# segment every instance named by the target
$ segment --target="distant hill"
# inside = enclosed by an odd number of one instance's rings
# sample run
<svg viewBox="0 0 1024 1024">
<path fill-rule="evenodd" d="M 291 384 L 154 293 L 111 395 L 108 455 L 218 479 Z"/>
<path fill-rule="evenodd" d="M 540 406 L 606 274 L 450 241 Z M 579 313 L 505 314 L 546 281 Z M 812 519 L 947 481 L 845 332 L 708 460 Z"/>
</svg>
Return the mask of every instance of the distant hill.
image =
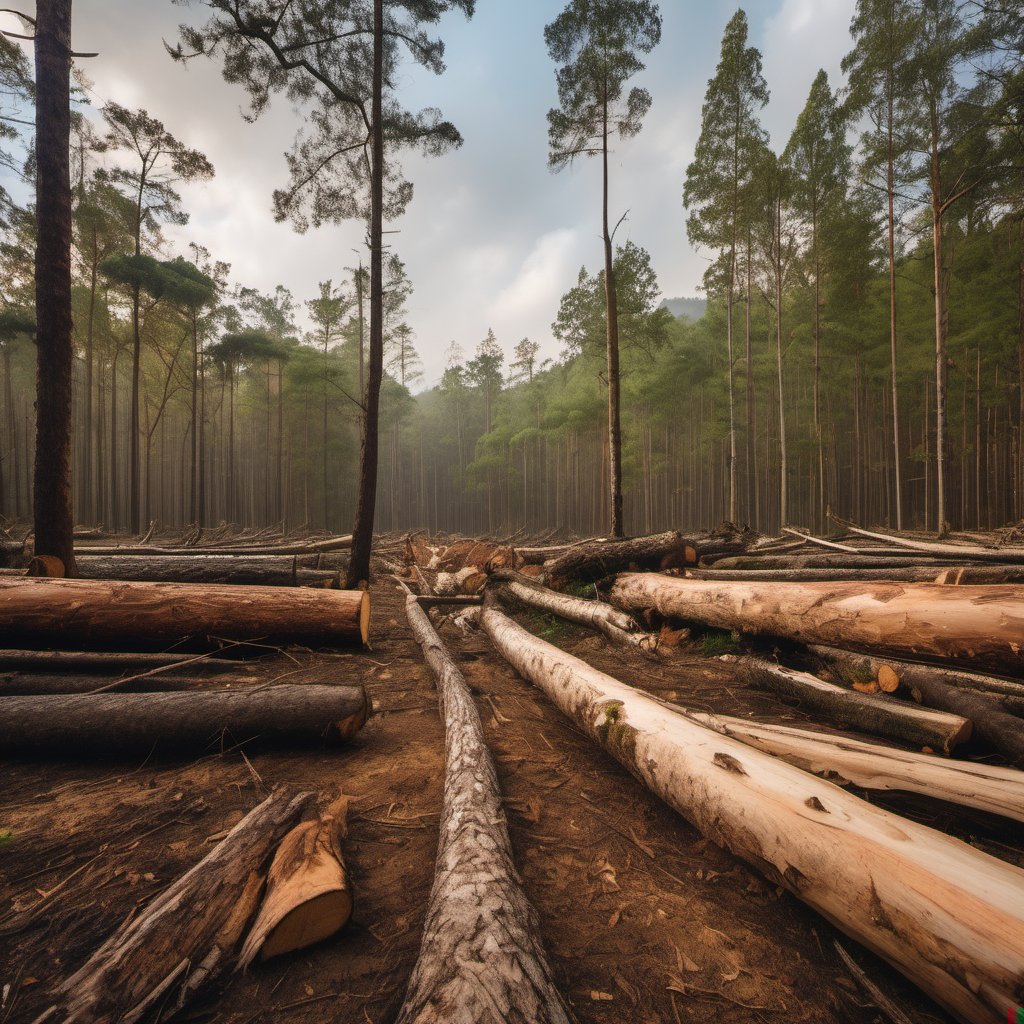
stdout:
<svg viewBox="0 0 1024 1024">
<path fill-rule="evenodd" d="M 679 297 L 681 298 L 663 299 L 659 308 L 666 308 L 677 318 L 685 318 L 696 322 L 704 315 L 707 304 L 706 299 L 694 297 Z"/>
</svg>

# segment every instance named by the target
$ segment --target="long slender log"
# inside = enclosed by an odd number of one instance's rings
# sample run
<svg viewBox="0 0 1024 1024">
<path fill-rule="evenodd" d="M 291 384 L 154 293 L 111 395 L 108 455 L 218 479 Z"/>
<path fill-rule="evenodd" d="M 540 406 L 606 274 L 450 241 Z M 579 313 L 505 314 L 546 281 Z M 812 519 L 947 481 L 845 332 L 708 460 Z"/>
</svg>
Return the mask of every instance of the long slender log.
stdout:
<svg viewBox="0 0 1024 1024">
<path fill-rule="evenodd" d="M 187 637 L 200 641 L 210 638 L 241 640 L 251 639 L 311 644 L 366 643 L 369 620 L 369 596 L 366 592 L 209 584 L 152 583 L 46 579 L 17 579 L 0 578 L 0 642 L 45 646 L 166 645 Z"/>
<path fill-rule="evenodd" d="M 105 685 L 119 683 L 118 677 L 99 677 L 95 675 L 54 675 L 32 672 L 18 673 L 0 673 L 0 696 L 60 694 L 88 694 Z M 232 675 L 194 676 L 178 673 L 167 673 L 132 680 L 115 687 L 120 692 L 148 692 L 194 690 L 200 682 L 207 684 L 213 682 L 221 686 L 238 684 L 249 677 Z"/>
<path fill-rule="evenodd" d="M 935 568 L 936 574 L 948 566 L 948 561 L 922 556 L 898 555 L 849 554 L 838 552 L 829 553 L 824 552 L 812 554 L 728 556 L 707 561 L 717 569 L 799 569 L 803 568 L 822 569 L 856 568 L 867 569 L 902 569 L 926 566 Z"/>
<path fill-rule="evenodd" d="M 336 589 L 340 588 L 339 573 L 335 571 L 310 569 L 298 566 L 296 556 L 255 556 L 198 554 L 193 557 L 175 556 L 106 556 L 80 555 L 77 559 L 81 579 L 163 582 L 212 583 L 243 585 L 286 586 L 330 586 Z"/>
<path fill-rule="evenodd" d="M 556 988 L 546 954 L 539 938 L 539 921 L 525 895 L 514 862 L 498 780 L 477 711 L 464 678 L 413 595 L 406 598 L 408 623 L 437 681 L 439 703 L 445 726 L 445 783 L 435 875 L 419 954 L 396 1024 L 569 1024 L 570 1017 Z"/>
<path fill-rule="evenodd" d="M 1018 1002 L 1024 966 L 1024 872 L 937 831 L 873 806 L 836 786 L 733 739 L 717 733 L 526 632 L 495 607 L 485 607 L 481 621 L 497 650 L 592 738 L 654 792 L 706 834 L 820 912 L 837 927 L 887 960 L 961 1021 L 971 1024 L 995 1024 Z"/>
<path fill-rule="evenodd" d="M 295 796 L 278 789 L 242 819 L 216 848 L 113 934 L 78 971 L 64 981 L 56 991 L 58 1017 L 62 1024 L 132 1024 L 161 1003 L 172 1005 L 177 992 L 179 1004 L 197 989 L 195 973 L 208 982 L 227 965 L 258 902 L 267 863 L 275 847 L 300 818 L 313 799 L 309 792 Z"/>
<path fill-rule="evenodd" d="M 1011 675 L 1024 674 L 1024 587 L 1008 585 L 953 587 L 931 584 L 863 583 L 723 583 L 673 578 L 650 572 L 619 575 L 611 594 L 612 603 L 634 613 L 651 608 L 662 614 L 718 627 L 791 638 L 808 644 L 827 644 L 912 658 L 926 656 L 965 664 L 973 668 Z"/>
<path fill-rule="evenodd" d="M 961 715 L 929 710 L 879 694 L 869 695 L 824 681 L 808 673 L 796 671 L 760 659 L 742 658 L 736 662 L 739 673 L 751 685 L 769 689 L 827 717 L 831 724 L 842 725 L 905 742 L 913 746 L 926 746 L 947 756 L 958 745 L 971 738 L 972 722 Z"/>
<path fill-rule="evenodd" d="M 300 555 L 339 550 L 351 546 L 351 534 L 314 542 L 271 544 L 232 544 L 208 547 L 164 547 L 142 544 L 135 545 L 93 546 L 83 547 L 82 551 L 95 556 L 145 555 L 150 556 L 193 556 L 205 554 L 220 555 L 264 556 L 275 555 Z"/>
<path fill-rule="evenodd" d="M 602 601 L 584 599 L 561 594 L 508 570 L 498 570 L 490 575 L 495 582 L 491 587 L 501 600 L 512 598 L 523 603 L 600 632 L 615 644 L 651 653 L 657 648 L 657 636 L 639 631 L 635 620 L 629 615 Z"/>
<path fill-rule="evenodd" d="M 710 728 L 779 757 L 798 767 L 834 781 L 843 780 L 871 790 L 912 792 L 1024 822 L 1024 773 L 1015 769 L 937 757 L 809 730 L 706 713 L 688 712 L 693 719 Z"/>
<path fill-rule="evenodd" d="M 364 724 L 371 707 L 363 687 L 282 685 L 261 688 L 183 692 L 4 696 L 0 705 L 0 752 L 38 754 L 104 752 L 116 755 L 152 750 L 157 745 L 172 751 L 242 743 L 256 739 L 266 743 L 316 745 L 350 739 Z"/>
<path fill-rule="evenodd" d="M 845 665 L 854 670 L 864 663 L 875 673 L 884 667 L 894 670 L 919 703 L 970 718 L 976 736 L 1014 764 L 1024 768 L 1024 719 L 1004 711 L 987 696 L 962 685 L 973 673 L 947 673 L 943 670 L 864 655 L 852 654 L 827 647 L 817 647 L 812 649 L 833 664 Z M 956 684 L 951 684 L 950 677 L 961 676 Z"/>
<path fill-rule="evenodd" d="M 954 568 L 926 567 L 916 565 L 904 568 L 783 568 L 721 569 L 716 566 L 712 568 L 686 569 L 686 578 L 726 581 L 799 582 L 822 582 L 875 581 L 937 583 L 947 585 L 964 585 L 1024 583 L 1024 567 L 1010 566 L 963 566 Z"/>
<path fill-rule="evenodd" d="M 195 655 L 184 653 L 64 651 L 0 649 L 0 670 L 29 672 L 77 674 L 131 674 L 159 667 L 188 665 L 190 673 L 195 671 L 219 673 L 236 669 L 243 669 L 252 662 L 212 655 L 197 661 Z"/>
<path fill-rule="evenodd" d="M 806 542 L 833 550 L 843 551 L 848 553 L 858 551 L 855 547 L 839 543 L 798 531 L 787 527 L 783 527 L 782 532 L 788 535 L 800 538 Z"/>
<path fill-rule="evenodd" d="M 928 553 L 933 556 L 945 559 L 1024 563 L 1024 548 L 1014 547 L 993 548 L 974 545 L 921 541 L 902 536 L 867 531 L 847 524 L 846 528 L 857 535 L 883 541 L 895 546 Z"/>
</svg>

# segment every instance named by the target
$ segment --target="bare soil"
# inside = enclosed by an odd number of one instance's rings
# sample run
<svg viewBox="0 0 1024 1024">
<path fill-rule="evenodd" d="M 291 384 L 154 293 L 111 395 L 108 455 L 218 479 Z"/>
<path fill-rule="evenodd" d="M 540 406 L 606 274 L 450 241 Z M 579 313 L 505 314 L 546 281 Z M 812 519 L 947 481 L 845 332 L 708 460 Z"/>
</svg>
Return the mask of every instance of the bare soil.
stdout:
<svg viewBox="0 0 1024 1024">
<path fill-rule="evenodd" d="M 187 761 L 164 755 L 139 762 L 81 760 L 1 762 L 0 829 L 13 833 L 0 854 L 0 1024 L 32 1021 L 46 1006 L 51 985 L 75 970 L 121 921 L 205 855 L 217 839 L 276 784 L 353 797 L 346 850 L 356 902 L 352 921 L 337 938 L 228 978 L 183 1015 L 189 1021 L 386 1024 L 398 1010 L 416 954 L 433 872 L 443 775 L 442 738 L 432 679 L 408 630 L 400 596 L 384 582 L 373 589 L 372 651 L 366 652 L 289 652 L 262 659 L 251 670 L 260 681 L 364 683 L 376 712 L 356 740 L 342 749 L 286 751 L 229 748 Z M 441 627 L 474 692 L 503 786 L 513 844 L 528 896 L 536 907 L 557 980 L 580 1022 L 806 1022 L 810 1024 L 866 1024 L 882 1019 L 851 979 L 832 946 L 839 933 L 809 909 L 712 844 L 599 750 L 494 654 L 484 636 Z M 523 612 L 523 624 L 607 672 L 686 706 L 777 721 L 807 721 L 803 713 L 772 696 L 737 687 L 726 662 L 703 655 L 700 638 L 682 642 L 672 656 L 655 663 L 550 618 Z M 1000 857 L 1024 864 L 1019 834 L 997 819 L 919 798 L 870 796 L 874 800 L 951 832 Z M 916 1022 L 950 1019 L 878 959 L 843 939 L 864 969 Z"/>
</svg>

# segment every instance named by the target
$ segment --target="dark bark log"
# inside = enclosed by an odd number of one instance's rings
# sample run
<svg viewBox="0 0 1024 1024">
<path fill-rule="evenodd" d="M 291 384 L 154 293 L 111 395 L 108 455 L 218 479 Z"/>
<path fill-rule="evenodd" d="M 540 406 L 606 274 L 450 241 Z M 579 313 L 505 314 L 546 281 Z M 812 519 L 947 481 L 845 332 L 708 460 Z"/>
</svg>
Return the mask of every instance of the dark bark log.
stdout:
<svg viewBox="0 0 1024 1024">
<path fill-rule="evenodd" d="M 972 1024 L 993 1024 L 1014 1003 L 1024 971 L 1024 951 L 1017 937 L 1024 932 L 1024 872 L 933 829 L 878 808 L 821 779 L 710 729 L 529 634 L 497 609 L 485 606 L 481 623 L 499 652 L 587 734 L 656 794 L 708 836 L 822 914 L 835 925 L 888 961 L 960 1020 Z"/>
<path fill-rule="evenodd" d="M 901 681 L 918 703 L 968 718 L 973 724 L 975 736 L 1018 767 L 1024 767 L 1024 719 L 1003 710 L 990 696 L 994 691 L 984 693 L 964 687 L 963 682 L 973 676 L 969 673 L 954 673 L 932 667 L 855 654 L 827 647 L 814 647 L 814 651 L 833 665 L 844 665 L 856 671 L 857 667 L 866 663 L 875 675 L 883 665 L 895 669 Z"/>
<path fill-rule="evenodd" d="M 958 745 L 968 740 L 972 735 L 971 721 L 957 714 L 929 711 L 881 694 L 866 694 L 821 680 L 812 675 L 753 658 L 742 658 L 736 664 L 742 678 L 751 685 L 772 691 L 797 702 L 804 709 L 813 711 L 826 719 L 829 724 L 847 727 L 901 741 L 915 747 L 928 747 L 947 756 Z"/>
<path fill-rule="evenodd" d="M 71 283 L 72 210 L 69 160 L 70 126 L 71 0 L 38 0 L 34 27 L 36 82 L 36 240 L 35 273 L 37 371 L 36 390 L 36 453 L 33 506 L 36 553 L 56 556 L 64 563 L 68 576 L 76 575 L 73 542 L 71 467 L 73 349 Z"/>
<path fill-rule="evenodd" d="M 138 1020 L 158 1005 L 181 1006 L 204 982 L 208 982 L 227 965 L 256 906 L 269 859 L 276 846 L 312 803 L 312 794 L 291 795 L 278 789 L 240 821 L 214 850 L 112 935 L 75 974 L 57 988 L 57 1018 L 65 1024 L 109 1024 Z"/>
<path fill-rule="evenodd" d="M 879 569 L 934 568 L 936 575 L 949 565 L 945 561 L 921 556 L 906 556 L 854 555 L 837 552 L 833 554 L 753 555 L 719 558 L 707 561 L 716 569 L 815 569 L 833 569 L 844 568 Z"/>
<path fill-rule="evenodd" d="M 90 546 L 81 548 L 82 555 L 103 556 L 183 556 L 194 557 L 202 555 L 229 556 L 263 556 L 308 555 L 348 548 L 351 543 L 351 536 L 341 536 L 320 541 L 288 543 L 273 545 L 254 544 L 180 547 L 161 547 L 142 544 L 118 546 Z"/>
<path fill-rule="evenodd" d="M 187 638 L 197 642 L 215 643 L 225 639 L 320 644 L 366 642 L 369 620 L 369 595 L 361 591 L 315 591 L 311 589 L 200 584 L 116 582 L 107 581 L 0 578 L 0 641 L 42 646 L 165 645 Z"/>
<path fill-rule="evenodd" d="M 119 692 L 143 693 L 148 692 L 193 690 L 200 685 L 236 685 L 247 680 L 245 676 L 193 676 L 171 672 L 149 676 L 119 684 L 118 677 L 107 677 L 92 675 L 47 674 L 36 672 L 0 673 L 0 696 L 60 694 L 88 694 L 101 687 L 109 687 Z M 249 676 L 248 681 L 259 682 L 258 678 Z"/>
<path fill-rule="evenodd" d="M 634 612 L 652 609 L 663 615 L 728 629 L 787 637 L 809 644 L 822 643 L 902 657 L 941 659 L 992 672 L 1016 676 L 1024 674 L 1024 587 L 1006 585 L 955 587 L 931 584 L 876 583 L 869 586 L 858 583 L 717 583 L 648 574 L 620 574 L 611 593 L 612 603 Z"/>
<path fill-rule="evenodd" d="M 499 784 L 477 711 L 465 679 L 412 595 L 405 600 L 409 625 L 437 681 L 439 703 L 445 726 L 445 784 L 435 876 L 418 957 L 396 1024 L 569 1024 L 570 1019 L 554 983 L 547 956 L 539 938 L 539 921 L 524 893 L 513 859 Z"/>
<path fill-rule="evenodd" d="M 282 685 L 249 689 L 131 694 L 112 693 L 2 697 L 0 724 L 0 751 L 52 755 L 101 751 L 116 756 L 126 752 L 148 751 L 158 745 L 166 751 L 212 749 L 252 741 L 279 744 L 316 745 L 349 739 L 362 727 L 369 713 L 369 701 L 363 687 Z"/>
<path fill-rule="evenodd" d="M 709 569 L 686 569 L 686 577 L 704 580 L 782 582 L 844 582 L 855 581 L 872 582 L 879 581 L 933 583 L 957 585 L 1024 583 L 1024 567 L 1010 566 L 970 566 L 944 569 L 938 566 L 926 567 L 917 565 L 905 568 L 797 568 L 721 569 L 716 566 Z"/>
<path fill-rule="evenodd" d="M 195 655 L 158 653 L 28 650 L 0 649 L 0 670 L 28 672 L 78 674 L 98 674 L 111 673 L 132 674 L 158 667 L 188 663 L 188 672 L 218 673 L 235 668 L 244 668 L 247 662 L 228 658 L 212 657 L 196 660 Z"/>
<path fill-rule="evenodd" d="M 299 567 L 294 556 L 256 556 L 198 554 L 192 557 L 177 556 L 106 556 L 78 555 L 79 576 L 83 579 L 226 584 L 276 586 L 320 586 L 336 589 L 340 588 L 339 573 L 326 570 L 318 570 Z"/>
</svg>

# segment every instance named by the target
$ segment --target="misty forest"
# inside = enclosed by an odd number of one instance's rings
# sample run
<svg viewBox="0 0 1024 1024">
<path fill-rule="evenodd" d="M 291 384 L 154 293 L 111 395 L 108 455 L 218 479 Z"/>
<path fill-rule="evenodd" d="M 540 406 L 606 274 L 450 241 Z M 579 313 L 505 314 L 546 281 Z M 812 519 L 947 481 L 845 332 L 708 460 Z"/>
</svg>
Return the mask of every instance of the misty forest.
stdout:
<svg viewBox="0 0 1024 1024">
<path fill-rule="evenodd" d="M 428 282 L 415 269 L 461 180 L 425 176 L 474 140 L 430 96 L 458 60 L 488 60 L 502 43 L 476 0 L 177 0 L 158 54 L 166 81 L 210 68 L 238 126 L 273 140 L 275 183 L 220 252 L 203 228 L 247 182 L 206 193 L 222 174 L 174 88 L 143 94 L 85 47 L 100 8 L 84 0 L 39 0 L 0 12 L 0 763 L 0 1023 L 186 1021 L 418 1024 L 1024 1022 L 1024 11 L 1017 0 L 779 0 L 745 9 L 668 0 L 546 0 L 503 13 L 544 48 L 519 71 L 545 80 L 547 182 L 569 182 L 588 212 L 585 265 L 555 280 L 545 329 L 528 316 L 437 334 L 454 304 L 478 311 L 480 283 L 440 246 Z M 694 141 L 670 173 L 675 193 L 636 185 L 640 145 L 662 103 L 689 115 Z M 782 16 L 810 19 L 846 54 L 804 81 L 764 57 Z M 254 277 L 237 260 L 276 222 L 319 255 L 300 264 L 266 248 Z M 713 29 L 717 50 L 692 44 L 676 77 L 659 65 L 687 22 Z M 518 125 L 519 82 L 494 100 L 493 137 Z M 126 47 L 173 0 L 124 8 Z M 686 284 L 650 225 L 654 217 L 700 273 Z M 780 135 L 775 92 L 799 85 L 803 103 Z M 498 210 L 530 199 L 495 178 L 485 201 Z"/>
</svg>

